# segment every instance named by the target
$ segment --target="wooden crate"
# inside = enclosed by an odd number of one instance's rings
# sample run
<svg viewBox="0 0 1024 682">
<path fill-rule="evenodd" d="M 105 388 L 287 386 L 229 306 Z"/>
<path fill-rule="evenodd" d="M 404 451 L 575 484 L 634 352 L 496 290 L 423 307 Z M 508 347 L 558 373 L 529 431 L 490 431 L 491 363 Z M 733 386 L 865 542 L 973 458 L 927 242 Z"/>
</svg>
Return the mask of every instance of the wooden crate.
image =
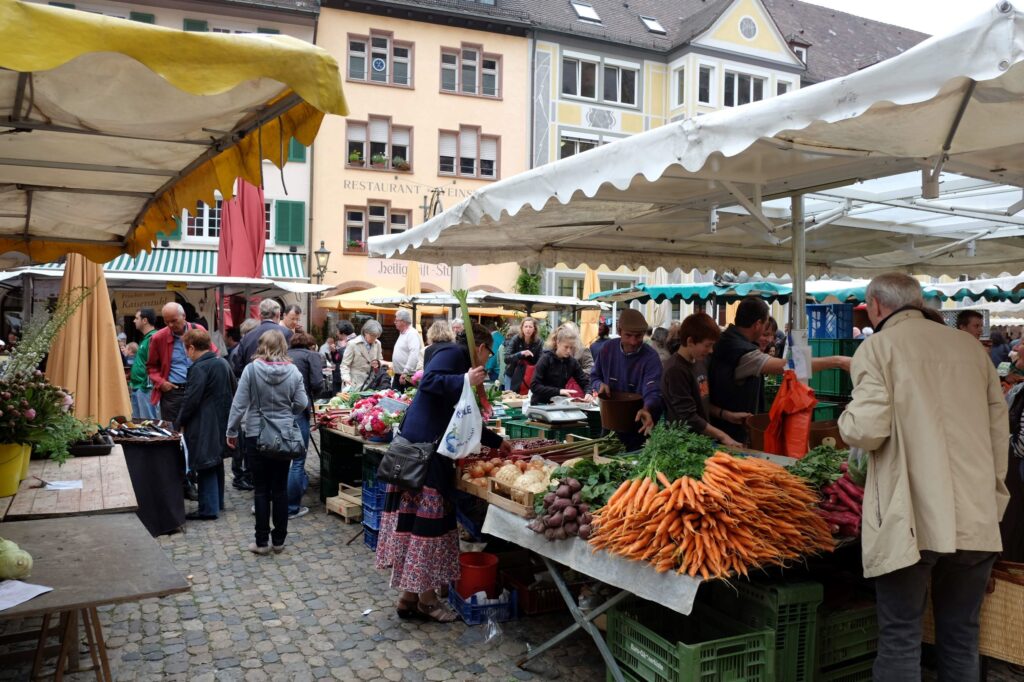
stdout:
<svg viewBox="0 0 1024 682">
<path fill-rule="evenodd" d="M 516 514 L 525 518 L 531 518 L 535 516 L 532 505 L 533 493 L 522 493 L 530 496 L 530 505 L 515 501 L 506 493 L 496 491 L 494 486 L 499 485 L 493 478 L 488 479 L 488 487 L 478 486 L 460 478 L 456 480 L 458 489 L 485 500 L 489 503 Z M 506 492 L 509 487 L 505 486 Z"/>
<path fill-rule="evenodd" d="M 347 485 L 340 484 L 338 495 L 326 499 L 325 508 L 327 513 L 334 513 L 342 517 L 346 523 L 356 523 L 362 520 L 362 511 L 361 488 Z"/>
</svg>

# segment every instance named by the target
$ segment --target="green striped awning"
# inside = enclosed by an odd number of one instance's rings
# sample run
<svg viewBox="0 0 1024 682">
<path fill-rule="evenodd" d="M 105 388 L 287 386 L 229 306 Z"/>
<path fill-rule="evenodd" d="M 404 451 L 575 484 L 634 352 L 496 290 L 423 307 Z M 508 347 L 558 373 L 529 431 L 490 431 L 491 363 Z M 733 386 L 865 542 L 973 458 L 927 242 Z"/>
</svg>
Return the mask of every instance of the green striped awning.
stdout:
<svg viewBox="0 0 1024 682">
<path fill-rule="evenodd" d="M 147 253 L 142 253 L 135 257 L 121 255 L 104 265 L 105 272 L 172 275 L 215 276 L 217 272 L 218 252 L 210 250 L 157 248 Z M 295 253 L 264 253 L 263 277 L 271 279 L 306 279 L 303 254 Z M 59 263 L 49 263 L 38 267 L 45 269 L 62 269 L 63 265 Z"/>
</svg>

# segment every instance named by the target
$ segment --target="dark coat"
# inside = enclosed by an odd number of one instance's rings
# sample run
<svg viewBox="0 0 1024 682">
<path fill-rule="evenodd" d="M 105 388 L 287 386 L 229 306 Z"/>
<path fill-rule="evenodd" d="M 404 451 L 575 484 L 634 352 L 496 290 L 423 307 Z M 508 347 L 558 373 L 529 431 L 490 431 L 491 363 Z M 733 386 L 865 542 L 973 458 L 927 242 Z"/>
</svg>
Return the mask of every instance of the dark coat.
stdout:
<svg viewBox="0 0 1024 682">
<path fill-rule="evenodd" d="M 228 418 L 236 383 L 234 376 L 228 363 L 212 351 L 208 351 L 194 362 L 188 372 L 188 381 L 175 427 L 179 429 L 184 428 L 185 441 L 188 451 L 189 467 L 194 470 L 203 470 L 220 464 L 223 458 L 228 455 L 226 445 L 226 433 Z"/>
<path fill-rule="evenodd" d="M 231 367 L 236 377 L 241 377 L 242 371 L 252 360 L 252 356 L 257 350 L 260 337 L 268 331 L 278 331 L 284 335 L 286 343 L 290 342 L 293 332 L 286 327 L 272 320 L 263 319 L 259 325 L 243 337 L 231 357 Z"/>
<path fill-rule="evenodd" d="M 540 358 L 542 351 L 542 343 L 539 338 L 532 343 L 527 343 L 521 335 L 516 335 L 509 345 L 506 355 L 506 375 L 512 378 L 512 390 L 517 391 L 524 380 L 527 366 L 536 364 Z M 521 355 L 524 350 L 532 351 L 532 358 Z"/>
<path fill-rule="evenodd" d="M 559 395 L 561 390 L 565 388 L 570 378 L 574 378 L 584 393 L 590 393 L 590 378 L 584 373 L 580 364 L 574 357 L 559 358 L 554 351 L 546 350 L 537 363 L 530 387 L 532 394 L 531 402 L 535 404 L 545 404 L 550 403 L 552 398 Z"/>
<path fill-rule="evenodd" d="M 303 385 L 307 395 L 309 404 L 307 411 L 311 410 L 313 403 L 323 390 L 323 357 L 318 352 L 305 348 L 292 348 L 287 351 L 290 358 L 302 377 Z"/>
</svg>

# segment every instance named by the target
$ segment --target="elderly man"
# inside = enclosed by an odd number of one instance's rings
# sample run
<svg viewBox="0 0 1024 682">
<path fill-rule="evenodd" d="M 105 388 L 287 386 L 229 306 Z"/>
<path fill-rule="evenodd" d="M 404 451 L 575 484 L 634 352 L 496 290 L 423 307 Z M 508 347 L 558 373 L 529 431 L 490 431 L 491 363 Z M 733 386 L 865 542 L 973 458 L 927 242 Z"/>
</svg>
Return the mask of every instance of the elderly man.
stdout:
<svg viewBox="0 0 1024 682">
<path fill-rule="evenodd" d="M 409 309 L 401 308 L 395 313 L 395 326 L 399 333 L 399 337 L 392 352 L 393 388 L 400 391 L 411 385 L 412 376 L 420 366 L 423 343 L 421 336 L 414 326 L 412 314 Z"/>
<path fill-rule="evenodd" d="M 787 365 L 786 360 L 766 354 L 759 345 L 765 329 L 771 324 L 768 305 L 760 298 L 751 296 L 740 300 L 733 323 L 722 334 L 715 346 L 709 364 L 708 377 L 711 403 L 720 413 L 712 416 L 711 423 L 741 444 L 747 441 L 745 421 L 750 414 L 762 411 L 761 375 L 783 374 Z M 850 358 L 842 356 L 813 358 L 812 371 L 837 368 L 849 372 Z"/>
<path fill-rule="evenodd" d="M 302 311 L 301 307 L 295 304 L 290 304 L 284 308 L 281 324 L 293 333 L 302 331 L 301 320 Z"/>
<path fill-rule="evenodd" d="M 930 577 L 940 680 L 970 680 L 979 679 L 978 626 L 980 608 L 996 553 L 1001 550 L 999 523 L 1010 497 L 1004 482 L 1008 465 L 1008 413 L 995 369 L 983 347 L 973 337 L 926 318 L 919 282 L 899 272 L 874 277 L 866 291 L 867 313 L 876 332 L 859 347 L 852 364 L 853 396 L 838 423 L 846 443 L 869 452 L 870 460 L 863 509 L 862 547 L 865 577 L 875 578 L 879 636 L 873 676 L 876 682 L 918 680 L 922 624 Z M 922 353 L 922 339 L 930 351 Z"/>
<path fill-rule="evenodd" d="M 166 326 L 151 336 L 146 364 L 148 375 L 153 387 L 150 402 L 154 405 L 159 404 L 161 419 L 173 422 L 177 420 L 181 402 L 184 397 L 188 370 L 192 363 L 181 340 L 186 332 L 196 328 L 206 331 L 201 325 L 186 322 L 184 308 L 176 302 L 168 302 L 162 309 L 162 316 Z M 217 352 L 216 346 L 211 345 L 211 351 Z"/>
<path fill-rule="evenodd" d="M 156 314 L 152 308 L 142 308 L 137 311 L 134 320 L 135 327 L 143 336 L 132 364 L 130 376 L 131 400 L 133 411 L 133 419 L 140 420 L 154 420 L 159 418 L 157 409 L 151 401 L 151 384 L 148 376 L 147 363 L 151 338 L 155 333 Z"/>
<path fill-rule="evenodd" d="M 641 394 L 643 398 L 643 406 L 637 414 L 636 420 L 641 423 L 637 431 L 617 433 L 628 450 L 638 449 L 652 429 L 662 407 L 661 388 L 662 364 L 657 352 L 643 341 L 649 324 L 640 312 L 632 309 L 627 309 L 618 315 L 617 326 L 619 337 L 604 344 L 594 358 L 594 363 L 591 369 L 591 384 L 598 397 L 610 397 L 613 391 Z"/>
<path fill-rule="evenodd" d="M 450 324 L 452 332 L 457 341 L 458 336 L 464 333 L 465 327 L 463 320 L 460 318 L 454 318 Z"/>
<path fill-rule="evenodd" d="M 260 337 L 268 331 L 275 330 L 284 334 L 286 341 L 290 342 L 291 337 L 293 333 L 291 329 L 281 324 L 281 306 L 277 301 L 269 298 L 262 300 L 259 305 L 259 309 L 261 321 L 252 331 L 242 335 L 241 341 L 231 357 L 232 368 L 236 376 L 240 378 L 243 370 L 250 363 L 258 345 Z"/>
</svg>

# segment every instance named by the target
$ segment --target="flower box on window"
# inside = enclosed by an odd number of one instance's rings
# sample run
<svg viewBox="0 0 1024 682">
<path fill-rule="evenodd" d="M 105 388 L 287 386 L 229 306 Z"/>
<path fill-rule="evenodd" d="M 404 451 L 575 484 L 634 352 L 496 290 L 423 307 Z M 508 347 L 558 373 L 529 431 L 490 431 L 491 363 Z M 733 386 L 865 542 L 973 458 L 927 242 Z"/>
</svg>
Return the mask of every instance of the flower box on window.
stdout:
<svg viewBox="0 0 1024 682">
<path fill-rule="evenodd" d="M 383 154 L 375 154 L 371 156 L 371 166 L 375 168 L 386 168 L 388 163 L 388 157 Z"/>
<path fill-rule="evenodd" d="M 396 170 L 403 171 L 409 171 L 411 167 L 409 163 L 403 157 L 399 156 L 395 156 L 392 160 L 392 168 Z"/>
<path fill-rule="evenodd" d="M 348 164 L 354 166 L 359 166 L 361 167 L 365 165 L 364 160 L 361 152 L 357 150 L 351 152 L 348 157 Z"/>
<path fill-rule="evenodd" d="M 345 249 L 346 253 L 361 254 L 366 253 L 366 245 L 364 241 L 356 240 L 350 240 L 346 243 L 346 247 Z"/>
</svg>

